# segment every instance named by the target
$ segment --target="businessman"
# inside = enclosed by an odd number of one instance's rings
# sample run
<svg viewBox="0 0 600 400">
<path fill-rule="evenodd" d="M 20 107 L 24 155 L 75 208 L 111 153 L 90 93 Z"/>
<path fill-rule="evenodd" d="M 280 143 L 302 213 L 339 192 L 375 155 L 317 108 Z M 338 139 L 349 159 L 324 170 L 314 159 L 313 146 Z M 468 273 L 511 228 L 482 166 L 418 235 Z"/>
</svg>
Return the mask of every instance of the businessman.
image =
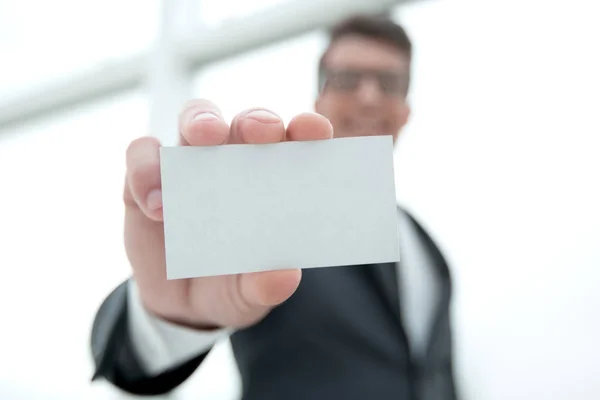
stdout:
<svg viewBox="0 0 600 400">
<path fill-rule="evenodd" d="M 142 138 L 132 142 L 126 154 L 127 172 L 124 193 L 126 250 L 133 274 L 106 298 L 95 317 L 91 347 L 96 366 L 95 379 L 105 379 L 125 391 L 141 395 L 155 395 L 170 392 L 189 377 L 203 361 L 217 339 L 229 336 L 241 375 L 243 399 L 446 400 L 458 399 L 454 385 L 449 309 L 451 286 L 448 266 L 432 239 L 406 210 L 398 207 L 401 259 L 399 263 L 275 271 L 170 281 L 166 280 L 158 142 L 152 138 Z M 179 126 L 181 146 L 210 146 L 245 143 L 261 144 L 290 140 L 297 141 L 373 135 L 391 135 L 395 141 L 410 114 L 407 100 L 410 78 L 412 45 L 404 30 L 389 19 L 361 16 L 342 21 L 331 30 L 330 42 L 319 63 L 319 89 L 314 112 L 298 115 L 286 127 L 274 111 L 263 109 L 246 110 L 235 117 L 230 126 L 224 121 L 217 106 L 206 100 L 189 101 L 181 112 Z"/>
</svg>

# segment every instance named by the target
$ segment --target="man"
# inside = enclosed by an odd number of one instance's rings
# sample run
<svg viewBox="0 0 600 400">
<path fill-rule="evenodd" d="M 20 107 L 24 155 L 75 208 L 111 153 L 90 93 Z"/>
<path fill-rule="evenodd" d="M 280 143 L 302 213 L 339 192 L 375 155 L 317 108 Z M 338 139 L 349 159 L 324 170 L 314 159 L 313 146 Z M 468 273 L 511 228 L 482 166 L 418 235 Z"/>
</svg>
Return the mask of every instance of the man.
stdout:
<svg viewBox="0 0 600 400">
<path fill-rule="evenodd" d="M 450 282 L 447 265 L 432 240 L 406 211 L 398 209 L 401 256 L 400 263 L 277 271 L 170 281 L 166 280 L 159 168 L 159 143 L 150 137 L 134 140 L 127 152 L 125 243 L 134 276 L 108 296 L 97 314 L 92 333 L 92 348 L 97 368 L 95 378 L 102 377 L 126 391 L 137 394 L 163 394 L 175 388 L 194 372 L 217 339 L 229 334 L 241 375 L 244 400 L 301 399 L 455 400 L 449 316 Z M 216 105 L 204 100 L 190 101 L 180 116 L 179 128 L 182 145 L 203 146 L 231 143 L 268 143 L 286 140 L 323 140 L 336 136 L 393 135 L 394 142 L 409 116 L 407 98 L 412 50 L 410 41 L 403 29 L 385 18 L 357 17 L 342 22 L 332 30 L 331 41 L 319 64 L 319 95 L 314 106 L 318 114 L 302 114 L 293 119 L 286 129 L 277 115 L 265 109 L 251 109 L 236 116 L 230 127 L 222 118 Z"/>
</svg>

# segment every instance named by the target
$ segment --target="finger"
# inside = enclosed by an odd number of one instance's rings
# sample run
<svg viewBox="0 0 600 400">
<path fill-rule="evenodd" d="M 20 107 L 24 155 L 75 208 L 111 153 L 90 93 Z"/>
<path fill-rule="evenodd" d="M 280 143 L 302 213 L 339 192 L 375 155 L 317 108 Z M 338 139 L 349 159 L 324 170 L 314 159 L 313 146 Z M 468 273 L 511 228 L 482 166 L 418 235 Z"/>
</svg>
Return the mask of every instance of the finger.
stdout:
<svg viewBox="0 0 600 400">
<path fill-rule="evenodd" d="M 251 144 L 263 144 L 280 142 L 285 140 L 285 127 L 280 117 L 272 111 L 261 108 L 254 108 L 245 111 L 237 115 L 232 121 L 230 137 L 229 143 L 234 144 L 244 143 Z"/>
<path fill-rule="evenodd" d="M 144 137 L 134 140 L 129 146 L 126 153 L 126 162 L 127 170 L 126 175 L 125 202 L 127 206 L 139 207 L 148 217 L 154 220 L 162 220 L 162 199 L 160 169 L 160 143 L 156 138 L 150 137 Z"/>
<path fill-rule="evenodd" d="M 200 99 L 190 101 L 185 105 L 179 117 L 179 124 L 180 142 L 182 145 L 197 146 L 210 146 L 223 144 L 227 142 L 230 130 L 228 125 L 222 117 L 220 109 L 213 103 L 207 100 Z"/>
<path fill-rule="evenodd" d="M 316 140 L 329 139 L 333 137 L 333 128 L 329 120 L 320 114 L 310 113 L 303 113 L 293 118 L 288 125 L 286 135 L 288 141 L 301 141 Z"/>
<path fill-rule="evenodd" d="M 286 270 L 268 271 L 253 273 L 240 274 L 238 279 L 240 295 L 244 303 L 250 307 L 256 307 L 260 310 L 261 307 L 272 307 L 280 304 L 289 298 L 296 290 L 301 282 L 301 269 L 294 269 L 292 270 Z"/>
</svg>

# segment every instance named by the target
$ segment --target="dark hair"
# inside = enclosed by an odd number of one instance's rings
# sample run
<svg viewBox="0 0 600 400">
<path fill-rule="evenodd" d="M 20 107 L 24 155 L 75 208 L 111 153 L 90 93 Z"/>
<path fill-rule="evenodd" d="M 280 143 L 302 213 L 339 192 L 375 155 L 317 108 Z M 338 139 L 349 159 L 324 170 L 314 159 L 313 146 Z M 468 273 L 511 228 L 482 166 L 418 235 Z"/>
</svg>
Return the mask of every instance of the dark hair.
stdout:
<svg viewBox="0 0 600 400">
<path fill-rule="evenodd" d="M 412 43 L 404 28 L 387 16 L 358 15 L 343 20 L 339 22 L 330 29 L 329 34 L 329 43 L 326 49 L 320 58 L 318 67 L 319 87 L 321 87 L 323 82 L 326 65 L 326 58 L 329 51 L 335 42 L 339 39 L 347 36 L 356 35 L 374 39 L 393 46 L 408 57 L 409 61 L 412 59 Z"/>
</svg>

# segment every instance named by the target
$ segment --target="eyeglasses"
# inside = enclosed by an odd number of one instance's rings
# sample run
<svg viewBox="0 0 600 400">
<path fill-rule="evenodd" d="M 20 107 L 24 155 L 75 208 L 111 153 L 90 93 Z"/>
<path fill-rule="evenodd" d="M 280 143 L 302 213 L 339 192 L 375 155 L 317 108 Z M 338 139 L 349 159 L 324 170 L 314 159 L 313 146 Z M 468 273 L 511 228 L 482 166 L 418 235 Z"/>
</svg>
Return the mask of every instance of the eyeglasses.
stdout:
<svg viewBox="0 0 600 400">
<path fill-rule="evenodd" d="M 355 69 L 346 69 L 334 70 L 326 69 L 321 71 L 320 84 L 321 93 L 328 88 L 340 92 L 351 92 L 357 89 L 363 79 L 368 78 L 373 79 L 377 82 L 380 89 L 385 95 L 400 96 L 405 96 L 408 91 L 408 75 L 394 71 L 363 70 Z"/>
</svg>

